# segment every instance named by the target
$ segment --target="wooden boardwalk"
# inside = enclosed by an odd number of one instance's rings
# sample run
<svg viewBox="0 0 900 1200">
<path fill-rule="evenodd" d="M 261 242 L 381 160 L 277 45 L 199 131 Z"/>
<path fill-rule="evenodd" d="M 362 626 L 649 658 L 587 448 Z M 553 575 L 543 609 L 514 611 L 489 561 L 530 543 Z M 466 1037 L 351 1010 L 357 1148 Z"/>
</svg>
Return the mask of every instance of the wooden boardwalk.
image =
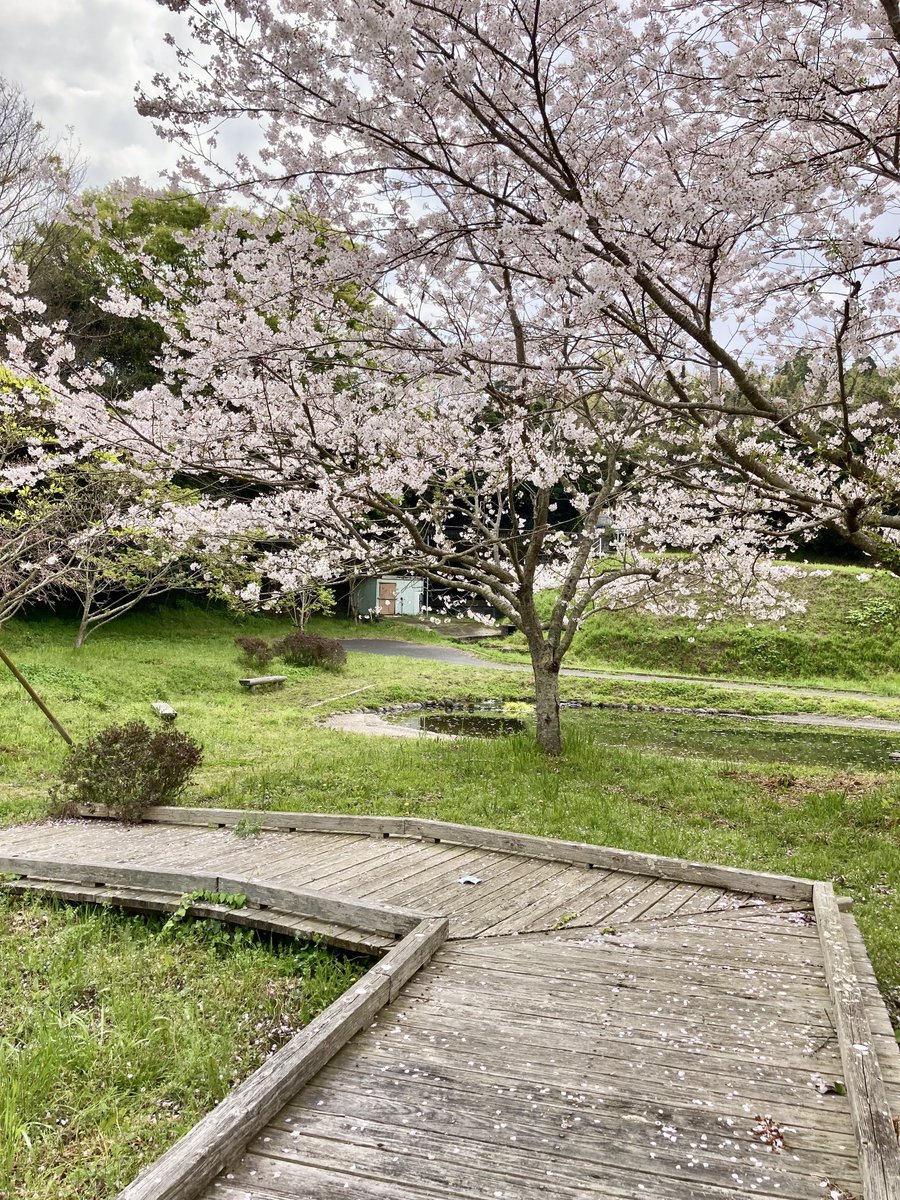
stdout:
<svg viewBox="0 0 900 1200">
<path fill-rule="evenodd" d="M 891 1116 L 900 1112 L 900 1056 L 852 915 L 840 912 L 830 885 L 429 822 L 300 814 L 254 814 L 266 831 L 241 839 L 231 830 L 240 813 L 162 809 L 138 827 L 91 819 L 0 830 L 0 870 L 21 877 L 7 886 L 49 888 L 71 898 L 171 909 L 191 890 L 245 891 L 249 905 L 222 916 L 385 956 L 363 981 L 122 1193 L 123 1200 L 449 1200 L 585 1200 L 589 1197 L 719 1200 L 754 1195 L 810 1200 L 898 1200 L 897 1145 Z"/>
</svg>

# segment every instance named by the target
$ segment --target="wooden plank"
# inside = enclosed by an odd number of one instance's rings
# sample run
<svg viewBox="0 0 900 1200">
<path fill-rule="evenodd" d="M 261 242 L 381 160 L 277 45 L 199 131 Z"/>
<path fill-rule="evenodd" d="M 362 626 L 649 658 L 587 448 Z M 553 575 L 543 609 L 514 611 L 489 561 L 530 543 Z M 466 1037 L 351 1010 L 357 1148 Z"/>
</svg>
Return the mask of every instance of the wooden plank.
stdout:
<svg viewBox="0 0 900 1200">
<path fill-rule="evenodd" d="M 678 1091 L 643 1086 L 641 1078 L 626 1082 L 614 1093 L 600 1089 L 535 1088 L 531 1080 L 510 1073 L 504 1082 L 497 1082 L 497 1076 L 465 1069 L 465 1062 L 452 1072 L 431 1071 L 426 1065 L 410 1066 L 404 1061 L 379 1065 L 370 1058 L 350 1052 L 335 1057 L 313 1081 L 311 1086 L 354 1092 L 364 1095 L 409 1096 L 449 1114 L 466 1109 L 469 1096 L 477 1108 L 487 1096 L 495 1117 L 506 1119 L 525 1112 L 537 1114 L 550 1128 L 565 1122 L 566 1114 L 595 1114 L 598 1121 L 606 1117 L 620 1126 L 645 1124 L 647 1119 L 674 1124 L 691 1137 L 718 1132 L 721 1136 L 755 1118 L 759 1105 L 714 1095 L 708 1103 Z M 794 1131 L 801 1131 L 805 1140 L 821 1135 L 826 1143 L 856 1161 L 856 1152 L 850 1115 L 792 1106 L 784 1118 L 789 1142 Z M 306 1102 L 309 1093 L 298 1093 L 297 1099 Z"/>
<path fill-rule="evenodd" d="M 584 906 L 578 919 L 580 923 L 605 926 L 615 924 L 618 913 L 623 910 L 627 911 L 634 901 L 638 901 L 638 908 L 643 902 L 642 898 L 656 882 L 651 876 L 625 875 L 621 884 L 603 896 Z M 657 893 L 653 892 L 650 899 L 656 898 Z M 622 921 L 628 921 L 626 916 Z"/>
<path fill-rule="evenodd" d="M 638 1087 L 641 1098 L 664 1106 L 670 1104 L 713 1107 L 725 1111 L 737 1103 L 765 1113 L 789 1105 L 792 1119 L 803 1117 L 833 1131 L 844 1132 L 851 1128 L 845 1097 L 819 1097 L 810 1086 L 755 1079 L 727 1081 L 690 1068 L 658 1067 L 634 1071 L 626 1062 L 606 1057 L 587 1062 L 582 1054 L 563 1059 L 549 1055 L 540 1047 L 518 1054 L 513 1077 L 508 1066 L 490 1055 L 490 1041 L 448 1033 L 412 1038 L 400 1050 L 387 1039 L 381 1044 L 368 1038 L 354 1047 L 354 1062 L 386 1075 L 392 1072 L 408 1077 L 422 1075 L 431 1081 L 452 1082 L 462 1088 L 491 1087 L 499 1094 L 529 1092 L 533 1095 L 565 1097 L 572 1094 L 609 1101 L 630 1094 Z"/>
<path fill-rule="evenodd" d="M 402 852 L 409 844 L 392 839 L 381 839 L 367 838 L 366 842 L 355 847 L 352 852 L 348 850 L 333 856 L 327 861 L 321 861 L 316 863 L 316 885 L 328 888 L 341 886 L 342 881 L 350 880 L 354 882 L 362 870 L 376 867 L 380 864 L 389 863 L 398 852 Z M 283 863 L 281 868 L 276 872 L 271 873 L 270 878 L 276 882 L 290 875 L 290 870 Z"/>
<path fill-rule="evenodd" d="M 260 884 L 238 876 L 217 876 L 158 869 L 152 870 L 131 866 L 71 863 L 14 856 L 0 858 L 0 873 L 10 872 L 28 878 L 93 884 L 98 887 L 119 885 L 158 892 L 168 892 L 179 896 L 196 891 L 244 894 L 252 904 L 293 914 L 355 927 L 368 932 L 406 934 L 418 923 L 421 915 L 390 907 L 362 904 L 342 896 L 313 890 L 278 888 Z"/>
<path fill-rule="evenodd" d="M 238 863 L 240 874 L 256 878 L 258 873 L 268 881 L 272 879 L 275 871 L 284 864 L 295 866 L 299 862 L 305 870 L 298 872 L 298 883 L 302 873 L 310 884 L 315 877 L 314 866 L 321 861 L 330 862 L 337 856 L 347 853 L 351 846 L 368 843 L 369 839 L 363 835 L 318 835 L 262 833 L 259 837 L 240 839 L 232 831 L 218 830 L 206 835 L 210 843 L 192 847 L 193 860 L 199 865 L 216 863 L 218 854 L 220 865 L 230 867 Z M 211 839 L 224 839 L 214 843 Z"/>
<path fill-rule="evenodd" d="M 674 938 L 670 932 L 652 928 L 648 931 L 639 921 L 625 926 L 615 935 L 603 935 L 606 945 L 670 957 L 674 954 L 695 957 L 696 961 L 707 962 L 714 966 L 718 963 L 774 970 L 801 970 L 824 980 L 822 957 L 818 943 L 807 939 L 793 941 L 761 932 L 755 937 L 728 936 L 730 930 L 714 931 L 688 930 Z M 566 944 L 579 944 L 569 937 Z"/>
<path fill-rule="evenodd" d="M 619 1166 L 637 1153 L 645 1158 L 654 1152 L 661 1165 L 668 1156 L 671 1166 L 696 1156 L 684 1153 L 684 1142 L 695 1142 L 703 1171 L 723 1173 L 729 1179 L 736 1160 L 745 1169 L 763 1165 L 788 1177 L 798 1173 L 808 1180 L 811 1164 L 808 1156 L 816 1156 L 815 1169 L 824 1174 L 832 1168 L 855 1177 L 858 1156 L 851 1129 L 844 1134 L 824 1133 L 795 1125 L 787 1114 L 782 1121 L 790 1154 L 771 1154 L 754 1133 L 755 1116 L 744 1113 L 726 1120 L 701 1108 L 662 1109 L 646 1104 L 621 1105 L 572 1103 L 563 1110 L 569 1119 L 535 1099 L 499 1097 L 488 1087 L 473 1089 L 468 1102 L 446 1110 L 441 1106 L 446 1095 L 396 1078 L 392 1085 L 363 1089 L 346 1073 L 327 1072 L 313 1081 L 288 1104 L 276 1124 L 302 1136 L 324 1116 L 329 1126 L 338 1117 L 342 1128 L 377 1125 L 394 1130 L 404 1126 L 427 1135 L 443 1134 L 457 1145 L 468 1143 L 473 1158 L 488 1162 L 496 1144 L 518 1150 L 526 1162 L 555 1152 L 576 1163 L 582 1159 Z M 662 1134 L 663 1128 L 676 1134 L 671 1141 Z"/>
<path fill-rule="evenodd" d="M 555 875 L 558 866 L 541 860 L 525 859 L 512 856 L 498 868 L 485 875 L 479 884 L 463 884 L 456 880 L 454 894 L 456 900 L 451 910 L 456 917 L 469 917 L 472 928 L 480 928 L 505 914 L 518 908 L 532 888 L 545 886 Z M 454 928 L 457 937 L 463 925 L 456 923 Z"/>
<path fill-rule="evenodd" d="M 630 1180 L 636 1196 L 639 1182 L 653 1196 L 676 1197 L 678 1186 L 716 1184 L 734 1198 L 735 1175 L 753 1180 L 755 1194 L 803 1200 L 821 1200 L 823 1168 L 831 1168 L 834 1176 L 849 1185 L 856 1182 L 856 1173 L 847 1161 L 821 1154 L 822 1166 L 810 1162 L 802 1175 L 789 1170 L 786 1161 L 768 1153 L 764 1145 L 748 1160 L 722 1164 L 718 1173 L 712 1170 L 713 1162 L 700 1151 L 694 1156 L 660 1135 L 655 1147 L 632 1149 L 621 1139 L 599 1139 L 591 1142 L 592 1156 L 573 1156 L 567 1152 L 574 1138 L 557 1147 L 546 1137 L 539 1156 L 525 1152 L 501 1130 L 486 1131 L 486 1140 L 451 1141 L 445 1133 L 393 1125 L 385 1120 L 373 1119 L 362 1122 L 354 1116 L 326 1113 L 320 1109 L 305 1111 L 299 1138 L 271 1124 L 249 1147 L 251 1153 L 288 1163 L 308 1157 L 311 1142 L 316 1143 L 318 1161 L 353 1159 L 359 1151 L 379 1151 L 382 1169 L 388 1168 L 392 1157 L 397 1164 L 395 1177 L 404 1182 L 415 1182 L 423 1171 L 442 1170 L 438 1177 L 452 1183 L 458 1170 L 482 1174 L 482 1195 L 538 1196 L 541 1181 L 557 1195 L 557 1188 L 580 1188 L 603 1195 L 606 1179 Z"/>
<path fill-rule="evenodd" d="M 548 1052 L 583 1053 L 591 1062 L 596 1058 L 613 1059 L 649 1071 L 657 1064 L 744 1080 L 756 1078 L 777 1082 L 800 1077 L 812 1088 L 812 1075 L 840 1075 L 841 1058 L 835 1041 L 826 1039 L 810 1053 L 810 1048 L 790 1049 L 764 1034 L 756 1040 L 750 1027 L 743 1038 L 719 1027 L 704 1028 L 700 1023 L 638 1021 L 632 1013 L 605 1026 L 578 1022 L 582 1010 L 559 996 L 556 1014 L 526 1013 L 518 1006 L 494 1010 L 494 1020 L 499 1027 L 494 1035 L 497 1055 L 509 1062 L 540 1047 Z M 452 1033 L 455 1029 L 478 1040 L 485 1024 L 477 1009 L 461 1004 L 458 997 L 443 1001 L 417 992 L 404 997 L 403 1020 L 396 1027 L 404 1040 L 418 1033 Z M 487 997 L 482 995 L 481 1010 L 485 1009 Z"/>
<path fill-rule="evenodd" d="M 384 1031 L 381 1042 L 372 1044 L 371 1057 L 382 1063 L 401 1063 L 408 1068 L 427 1068 L 442 1075 L 465 1064 L 477 1076 L 492 1078 L 500 1087 L 530 1081 L 532 1087 L 603 1094 L 610 1096 L 626 1094 L 659 1095 L 662 1102 L 722 1105 L 751 1105 L 759 1112 L 780 1114 L 783 1121 L 801 1109 L 814 1113 L 831 1111 L 842 1115 L 838 1128 L 846 1129 L 849 1118 L 843 1098 L 819 1098 L 812 1087 L 813 1072 L 782 1071 L 770 1064 L 755 1064 L 733 1059 L 717 1064 L 716 1060 L 659 1051 L 647 1056 L 642 1048 L 631 1053 L 618 1039 L 595 1049 L 568 1049 L 560 1045 L 546 1046 L 525 1036 L 492 1038 L 487 1030 L 462 1023 L 456 1031 L 436 1021 L 433 1026 L 397 1027 Z M 515 1064 L 514 1074 L 510 1075 L 510 1062 Z"/>
<path fill-rule="evenodd" d="M 448 901 L 452 904 L 459 892 L 459 881 L 461 877 L 472 874 L 489 880 L 522 862 L 517 856 L 501 855 L 493 851 L 479 851 L 470 847 L 457 847 L 441 843 L 433 847 L 446 853 L 445 865 L 432 872 L 426 877 L 419 877 L 401 885 L 393 897 L 395 902 L 412 905 L 427 902 L 439 908 Z"/>
<path fill-rule="evenodd" d="M 604 868 L 714 886 L 758 894 L 809 900 L 812 894 L 812 880 L 702 863 L 626 850 L 422 819 L 360 816 L 344 814 L 247 812 L 224 809 L 196 809 L 173 807 L 149 808 L 143 820 L 188 824 L 205 824 L 211 819 L 231 824 L 244 817 L 258 821 L 265 828 L 293 828 L 304 831 L 353 832 L 423 838 L 557 861 L 587 864 Z M 105 812 L 99 807 L 81 810 L 82 816 L 106 816 Z"/>
<path fill-rule="evenodd" d="M 727 1136 L 755 1118 L 761 1106 L 750 1101 L 713 1096 L 708 1104 L 679 1091 L 663 1091 L 648 1078 L 649 1089 L 640 1077 L 623 1082 L 615 1093 L 601 1086 L 571 1092 L 564 1087 L 534 1087 L 532 1080 L 520 1078 L 515 1070 L 501 1083 L 495 1074 L 467 1071 L 464 1061 L 448 1074 L 428 1070 L 425 1065 L 411 1068 L 402 1059 L 387 1067 L 351 1050 L 336 1056 L 314 1079 L 311 1086 L 358 1093 L 363 1096 L 412 1097 L 449 1115 L 456 1110 L 466 1111 L 469 1096 L 477 1109 L 487 1096 L 493 1115 L 502 1120 L 521 1120 L 523 1114 L 537 1114 L 549 1129 L 564 1123 L 566 1114 L 588 1115 L 597 1122 L 636 1126 L 656 1121 L 675 1124 L 693 1139 L 701 1140 L 703 1133 Z M 793 1106 L 781 1113 L 790 1142 L 792 1133 L 801 1132 L 806 1146 L 816 1135 L 836 1151 L 857 1160 L 850 1115 Z M 306 1104 L 308 1093 L 298 1092 L 297 1099 Z M 367 1033 L 358 1043 L 371 1042 Z M 613 1140 L 618 1130 L 609 1130 Z"/>
<path fill-rule="evenodd" d="M 424 1140 L 420 1155 L 413 1154 L 394 1143 L 381 1149 L 369 1141 L 351 1142 L 309 1137 L 291 1145 L 289 1154 L 248 1153 L 225 1186 L 242 1186 L 235 1200 L 360 1200 L 382 1200 L 439 1196 L 460 1200 L 587 1200 L 633 1200 L 644 1195 L 655 1200 L 737 1200 L 733 1186 L 662 1176 L 648 1168 L 637 1173 L 607 1165 L 597 1169 L 588 1168 L 579 1180 L 555 1170 L 555 1163 L 514 1161 L 508 1152 L 499 1156 L 500 1162 L 482 1164 L 454 1151 L 452 1144 L 434 1145 L 433 1139 Z M 343 1172 L 343 1192 L 328 1188 L 337 1171 Z M 821 1189 L 817 1195 L 809 1190 L 803 1200 L 822 1200 Z M 211 1190 L 204 1200 L 217 1200 L 220 1192 Z M 322 1169 L 325 1163 L 331 1164 L 327 1173 Z"/>
<path fill-rule="evenodd" d="M 536 904 L 541 912 L 554 904 L 554 900 L 568 891 L 578 893 L 580 884 L 583 890 L 586 875 L 590 877 L 595 873 L 580 867 L 548 863 L 545 870 L 526 880 L 524 884 L 510 893 L 497 896 L 498 903 L 490 904 L 482 914 L 477 931 L 478 936 L 482 936 L 487 929 L 496 929 L 508 923 L 510 930 L 516 932 L 522 928 L 527 914 L 533 914 Z"/>
<path fill-rule="evenodd" d="M 689 994 L 709 989 L 711 994 L 748 998 L 763 1003 L 806 1005 L 821 1003 L 826 994 L 821 980 L 759 969 L 750 971 L 740 967 L 731 968 L 726 964 L 711 965 L 682 960 L 673 954 L 670 961 L 655 961 L 651 964 L 624 948 L 608 945 L 602 954 L 588 955 L 582 964 L 574 965 L 561 958 L 556 962 L 536 940 L 522 945 L 520 954 L 512 953 L 508 944 L 499 955 L 490 940 L 465 941 L 463 957 L 452 957 L 458 942 L 447 949 L 447 961 L 458 963 L 460 968 L 531 979 L 534 986 L 551 986 L 552 981 L 565 982 L 567 986 L 595 985 L 605 978 L 612 986 L 639 988 Z M 477 947 L 484 947 L 484 953 L 479 955 Z"/>
<path fill-rule="evenodd" d="M 868 959 L 863 939 L 853 916 L 845 913 L 842 920 L 865 1002 L 871 1028 L 879 1048 L 879 1063 L 894 1114 L 900 1114 L 900 1048 L 871 963 Z"/>
<path fill-rule="evenodd" d="M 642 920 L 642 928 L 671 931 L 674 937 L 682 929 L 732 930 L 750 933 L 758 931 L 762 934 L 786 937 L 818 943 L 818 934 L 814 927 L 815 921 L 812 909 L 799 911 L 783 912 L 773 910 L 768 904 L 761 906 L 745 906 L 737 910 L 726 912 L 704 912 L 685 916 L 677 912 L 655 920 L 649 917 Z"/>
<path fill-rule="evenodd" d="M 194 918 L 210 918 L 285 936 L 320 941 L 335 947 L 378 957 L 397 944 L 396 937 L 363 932 L 351 927 L 256 908 L 234 909 L 227 906 L 198 902 L 189 906 L 188 915 Z M 51 896 L 70 902 L 108 905 L 138 912 L 172 913 L 180 907 L 180 898 L 167 893 L 157 893 L 125 888 L 87 888 L 83 885 L 31 880 L 18 880 L 0 885 L 4 891 Z"/>
<path fill-rule="evenodd" d="M 774 1036 L 772 1030 L 783 1030 L 785 1035 L 808 1038 L 815 1044 L 825 1044 L 836 1035 L 825 1000 L 802 1011 L 791 1005 L 761 1007 L 756 1000 L 734 1000 L 724 1007 L 717 995 L 689 994 L 622 988 L 616 983 L 603 983 L 584 993 L 573 991 L 567 998 L 567 1008 L 578 1011 L 578 1019 L 588 1025 L 598 1022 L 612 1024 L 619 1020 L 674 1022 L 698 1020 L 732 1028 L 744 1025 L 758 1028 L 762 1037 Z M 514 1006 L 520 1014 L 558 1011 L 557 990 L 534 987 L 530 991 L 520 983 L 510 981 L 506 984 L 495 978 L 483 978 L 476 974 L 448 976 L 427 971 L 410 986 L 409 998 L 438 999 L 475 1006 L 488 994 L 498 1013 L 505 1006 Z"/>
<path fill-rule="evenodd" d="M 371 899 L 381 896 L 394 902 L 397 898 L 398 889 L 407 889 L 425 882 L 432 885 L 439 872 L 446 870 L 466 874 L 469 868 L 458 866 L 472 858 L 471 852 L 464 848 L 447 847 L 420 842 L 409 842 L 398 848 L 388 864 L 380 864 L 371 868 L 367 866 L 360 872 L 354 892 L 360 899 Z M 430 904 L 433 892 L 426 895 Z"/>
<path fill-rule="evenodd" d="M 607 910 L 642 890 L 654 880 L 651 876 L 638 876 L 624 872 L 614 871 L 593 870 L 586 873 L 592 878 L 596 876 L 596 881 L 580 899 L 577 918 L 572 920 L 571 929 L 581 928 L 584 937 L 584 930 L 602 922 L 603 916 Z M 615 898 L 621 894 L 621 900 Z"/>
<path fill-rule="evenodd" d="M 179 895 L 194 891 L 218 891 L 218 876 L 163 869 L 146 869 L 134 866 L 123 866 L 99 862 L 92 863 L 70 862 L 45 858 L 33 858 L 22 856 L 0 856 L 0 873 L 11 873 L 39 879 L 93 884 L 99 887 L 114 885 L 142 888 L 151 891 L 165 891 Z"/>
<path fill-rule="evenodd" d="M 724 1007 L 718 996 L 640 991 L 604 982 L 596 987 L 528 987 L 527 976 L 505 982 L 494 978 L 479 979 L 477 973 L 448 977 L 437 972 L 427 972 L 412 985 L 410 996 L 450 1007 L 455 1004 L 473 1007 L 489 998 L 498 1013 L 509 1009 L 511 1018 L 544 1015 L 551 1020 L 574 1019 L 579 1025 L 572 1037 L 580 1037 L 581 1028 L 594 1028 L 596 1034 L 622 1023 L 625 1029 L 657 1026 L 662 1037 L 666 1029 L 690 1030 L 699 1025 L 697 1033 L 701 1038 L 704 1030 L 717 1031 L 717 1036 L 758 1037 L 758 1045 L 764 1049 L 768 1040 L 784 1037 L 803 1045 L 838 1043 L 825 1000 L 800 1013 L 788 1005 L 760 1007 L 754 999 Z"/>
<path fill-rule="evenodd" d="M 826 978 L 833 1005 L 844 1069 L 844 1081 L 858 1140 L 863 1188 L 863 1200 L 897 1200 L 900 1195 L 900 1152 L 866 1010 L 845 931 L 832 886 L 827 883 L 815 883 L 813 900 L 824 956 Z"/>
<path fill-rule="evenodd" d="M 371 932 L 384 932 L 407 935 L 420 921 L 421 915 L 397 908 L 364 904 L 334 893 L 310 889 L 286 888 L 259 883 L 237 876 L 219 876 L 217 891 L 243 893 L 252 904 L 294 914 L 352 926 Z"/>
<path fill-rule="evenodd" d="M 271 676 L 239 678 L 239 684 L 244 687 L 251 690 L 261 686 L 281 686 L 286 682 L 288 677 L 281 675 L 271 675 Z"/>
<path fill-rule="evenodd" d="M 281 1173 L 277 1164 L 271 1166 L 271 1178 L 254 1166 L 260 1160 L 248 1155 L 198 1200 L 252 1200 L 285 1200 L 283 1181 L 292 1189 L 288 1194 L 294 1200 L 458 1200 L 459 1193 L 437 1185 L 425 1188 L 420 1184 L 408 1188 L 394 1180 L 389 1183 L 365 1176 L 358 1170 L 342 1171 L 340 1164 L 324 1165 L 292 1164 L 287 1173 Z M 289 1184 L 283 1175 L 289 1173 Z"/>
<path fill-rule="evenodd" d="M 698 1012 L 691 1015 L 677 1014 L 667 1018 L 657 1013 L 617 1010 L 594 1020 L 589 1003 L 559 1003 L 542 1005 L 539 1001 L 517 1001 L 514 1011 L 502 1009 L 499 999 L 494 1017 L 503 1024 L 503 1036 L 535 1046 L 565 1045 L 571 1050 L 582 1048 L 593 1054 L 604 1055 L 604 1045 L 613 1040 L 630 1048 L 636 1060 L 647 1046 L 653 1054 L 658 1047 L 670 1053 L 683 1053 L 688 1066 L 697 1054 L 716 1060 L 717 1067 L 735 1057 L 744 1062 L 778 1067 L 809 1080 L 814 1072 L 840 1077 L 841 1062 L 836 1039 L 829 1029 L 813 1031 L 806 1024 L 782 1024 L 770 1018 L 740 1024 Z M 415 1027 L 432 1031 L 450 1028 L 456 1020 L 464 1031 L 471 1027 L 465 1005 L 485 1007 L 486 996 L 477 992 L 448 994 L 412 983 L 403 1003 L 416 1001 L 423 1006 L 423 1013 L 415 1014 L 405 1006 L 404 1013 Z"/>
<path fill-rule="evenodd" d="M 119 1200 L 192 1200 L 274 1116 L 291 1096 L 358 1032 L 369 1025 L 376 1012 L 390 1001 L 391 995 L 433 954 L 447 937 L 447 920 L 430 920 L 424 922 L 368 973 L 228 1095 L 169 1150 L 147 1168 L 119 1194 Z"/>
<path fill-rule="evenodd" d="M 701 885 L 679 883 L 675 883 L 667 894 L 656 901 L 652 907 L 643 916 L 643 920 L 657 920 L 674 915 L 684 904 L 700 890 Z"/>
<path fill-rule="evenodd" d="M 523 932 L 545 932 L 556 929 L 568 915 L 573 923 L 577 920 L 577 910 L 592 892 L 601 879 L 608 877 L 607 872 L 581 870 L 576 880 L 567 875 L 556 878 L 555 885 L 547 888 L 515 914 L 482 930 L 479 936 L 494 937 Z"/>
<path fill-rule="evenodd" d="M 55 849 L 61 838 L 72 839 L 83 829 L 93 828 L 96 833 L 104 827 L 94 823 L 90 827 L 87 822 L 36 823 L 0 829 L 3 848 L 7 854 L 35 855 L 49 849 Z"/>
</svg>

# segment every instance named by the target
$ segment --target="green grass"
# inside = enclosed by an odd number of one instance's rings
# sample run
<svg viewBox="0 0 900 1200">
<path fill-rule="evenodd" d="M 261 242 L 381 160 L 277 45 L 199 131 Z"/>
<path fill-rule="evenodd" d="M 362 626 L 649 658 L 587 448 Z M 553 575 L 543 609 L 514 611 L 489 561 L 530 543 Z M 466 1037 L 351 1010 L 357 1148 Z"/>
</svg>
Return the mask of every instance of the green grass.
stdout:
<svg viewBox="0 0 900 1200">
<path fill-rule="evenodd" d="M 576 636 L 566 666 L 761 681 L 878 692 L 886 696 L 900 696 L 900 579 L 888 572 L 862 568 L 809 566 L 786 585 L 788 591 L 806 602 L 806 611 L 772 622 L 743 617 L 698 628 L 698 622 L 680 618 L 660 618 L 639 611 L 603 612 L 589 618 Z M 505 651 L 525 651 L 524 640 L 518 635 L 505 640 Z M 502 651 L 497 645 L 486 652 L 496 658 Z"/>
<path fill-rule="evenodd" d="M 110 722 L 140 717 L 151 721 L 150 701 L 166 699 L 179 711 L 178 726 L 203 741 L 207 757 L 186 802 L 249 809 L 267 808 L 420 815 L 832 880 L 855 897 L 858 918 L 885 994 L 900 1003 L 900 787 L 885 758 L 889 741 L 880 734 L 741 725 L 714 718 L 622 713 L 566 714 L 567 754 L 559 763 L 542 758 L 529 734 L 501 741 L 417 742 L 368 738 L 323 729 L 317 721 L 329 711 L 434 698 L 528 698 L 532 685 L 528 674 L 452 667 L 425 661 L 354 654 L 339 676 L 290 667 L 284 690 L 250 695 L 236 685 L 243 671 L 231 642 L 237 632 L 279 633 L 285 627 L 265 618 L 238 628 L 220 614 L 184 609 L 125 619 L 97 636 L 80 655 L 70 649 L 70 625 L 49 618 L 9 626 L 3 642 L 78 738 Z M 0 821 L 39 817 L 65 747 L 11 679 L 0 685 Z M 694 684 L 646 684 L 568 677 L 564 695 L 608 703 L 733 708 L 750 711 L 825 710 L 848 703 L 766 693 L 718 690 Z M 900 715 L 897 703 L 886 699 L 878 705 L 848 704 L 855 711 Z M 364 686 L 368 691 L 341 701 L 332 698 Z"/>
<path fill-rule="evenodd" d="M 278 942 L 242 929 L 227 931 L 214 922 L 187 922 L 170 935 L 161 936 L 163 917 L 139 917 L 9 895 L 0 899 L 0 1197 L 27 1196 L 29 1200 L 101 1200 L 114 1194 L 183 1133 L 267 1056 L 353 983 L 370 964 L 301 943 Z"/>
</svg>

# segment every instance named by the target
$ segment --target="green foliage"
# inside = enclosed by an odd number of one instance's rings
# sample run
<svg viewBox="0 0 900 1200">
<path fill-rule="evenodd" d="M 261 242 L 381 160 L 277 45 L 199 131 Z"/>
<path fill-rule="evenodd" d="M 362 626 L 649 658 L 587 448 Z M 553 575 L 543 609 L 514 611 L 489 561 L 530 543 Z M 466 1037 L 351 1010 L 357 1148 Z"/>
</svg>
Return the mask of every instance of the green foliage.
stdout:
<svg viewBox="0 0 900 1200">
<path fill-rule="evenodd" d="M 291 666 L 317 666 L 332 672 L 338 672 L 345 666 L 347 659 L 346 652 L 340 642 L 335 639 L 304 633 L 298 630 L 276 643 L 276 654 Z"/>
<path fill-rule="evenodd" d="M 847 623 L 867 632 L 878 634 L 884 633 L 892 626 L 896 627 L 900 618 L 900 603 L 892 602 L 883 597 L 877 597 L 848 612 L 845 617 Z"/>
<path fill-rule="evenodd" d="M 309 619 L 314 615 L 329 616 L 335 612 L 336 601 L 333 590 L 325 585 L 311 581 L 307 584 L 285 594 L 273 610 L 287 615 L 300 631 L 305 631 Z"/>
<path fill-rule="evenodd" d="M 128 821 L 139 820 L 148 807 L 175 802 L 202 761 L 202 747 L 193 737 L 178 730 L 152 730 L 143 721 L 134 721 L 121 726 L 111 725 L 86 742 L 72 747 L 65 761 L 59 783 L 51 792 L 52 802 L 59 813 L 71 812 L 78 805 L 106 805 L 115 817 Z"/>
<path fill-rule="evenodd" d="M 834 567 L 825 576 L 808 570 L 788 584 L 788 589 L 806 601 L 806 612 L 774 623 L 733 619 L 703 627 L 684 619 L 666 619 L 639 612 L 604 612 L 590 618 L 576 636 L 569 665 L 716 677 L 840 683 L 851 687 L 893 677 L 900 685 L 900 579 L 884 571 Z"/>
<path fill-rule="evenodd" d="M 224 893 L 206 889 L 192 891 L 181 896 L 178 906 L 162 927 L 161 936 L 171 934 L 174 929 L 186 919 L 192 907 L 198 903 L 220 905 L 236 910 L 244 908 L 246 904 L 246 896 L 239 893 Z"/>
<path fill-rule="evenodd" d="M 49 320 L 65 319 L 80 362 L 104 364 L 108 372 L 110 394 L 120 395 L 157 382 L 159 375 L 154 362 L 164 343 L 160 326 L 144 318 L 124 318 L 105 312 L 99 304 L 111 287 L 118 287 L 146 301 L 157 301 L 162 297 L 152 283 L 147 283 L 135 262 L 136 251 L 143 250 L 164 269 L 190 269 L 190 255 L 177 235 L 190 233 L 211 221 L 212 212 L 205 204 L 188 194 L 175 191 L 135 196 L 122 212 L 122 196 L 114 189 L 86 194 L 85 199 L 95 205 L 102 225 L 100 233 L 77 215 L 65 223 L 43 228 L 32 242 L 19 246 L 19 256 L 29 264 L 33 291 L 46 305 Z"/>
<path fill-rule="evenodd" d="M 252 818 L 242 817 L 236 824 L 233 831 L 236 836 L 242 838 L 255 838 L 261 836 L 262 830 L 260 823 Z"/>
</svg>

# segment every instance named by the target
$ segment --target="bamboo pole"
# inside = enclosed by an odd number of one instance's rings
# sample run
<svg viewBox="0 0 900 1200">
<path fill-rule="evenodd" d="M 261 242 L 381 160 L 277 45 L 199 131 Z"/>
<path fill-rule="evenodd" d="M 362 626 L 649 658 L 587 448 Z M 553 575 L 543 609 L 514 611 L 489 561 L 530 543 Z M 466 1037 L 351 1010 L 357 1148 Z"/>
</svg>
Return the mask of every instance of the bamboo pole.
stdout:
<svg viewBox="0 0 900 1200">
<path fill-rule="evenodd" d="M 15 665 L 4 650 L 0 646 L 0 659 L 8 668 L 16 679 L 44 714 L 56 730 L 68 745 L 72 746 L 74 741 L 46 704 Z"/>
</svg>

